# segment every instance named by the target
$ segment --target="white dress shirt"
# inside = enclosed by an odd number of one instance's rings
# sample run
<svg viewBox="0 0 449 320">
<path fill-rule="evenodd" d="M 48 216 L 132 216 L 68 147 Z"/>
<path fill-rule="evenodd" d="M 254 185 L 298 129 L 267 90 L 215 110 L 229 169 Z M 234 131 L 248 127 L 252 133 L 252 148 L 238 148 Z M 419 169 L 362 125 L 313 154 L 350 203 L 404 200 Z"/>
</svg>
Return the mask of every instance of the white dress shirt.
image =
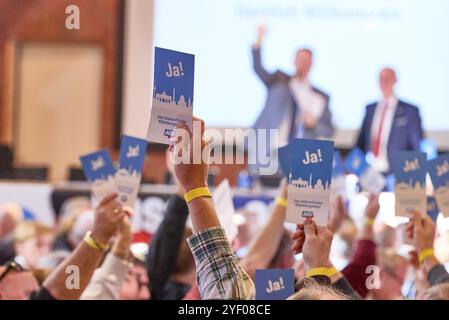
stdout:
<svg viewBox="0 0 449 320">
<path fill-rule="evenodd" d="M 293 76 L 289 82 L 289 88 L 296 103 L 298 109 L 296 113 L 295 126 L 297 130 L 294 134 L 298 138 L 302 137 L 303 127 L 303 115 L 308 114 L 317 119 L 319 119 L 324 111 L 326 102 L 323 96 L 314 91 L 307 80 L 302 81 Z M 292 115 L 290 113 L 283 116 L 284 118 L 279 129 L 279 134 L 280 146 L 287 145 L 289 136 L 291 120 Z"/>
<path fill-rule="evenodd" d="M 386 104 L 387 109 L 385 114 L 384 121 L 381 134 L 380 142 L 379 153 L 377 157 L 372 156 L 372 161 L 370 164 L 374 169 L 380 172 L 385 172 L 389 170 L 388 155 L 388 146 L 389 138 L 398 102 L 398 100 L 395 96 L 391 96 L 387 98 L 382 100 L 377 104 L 373 118 L 371 130 L 371 146 L 377 137 L 381 123 L 382 113 Z"/>
</svg>

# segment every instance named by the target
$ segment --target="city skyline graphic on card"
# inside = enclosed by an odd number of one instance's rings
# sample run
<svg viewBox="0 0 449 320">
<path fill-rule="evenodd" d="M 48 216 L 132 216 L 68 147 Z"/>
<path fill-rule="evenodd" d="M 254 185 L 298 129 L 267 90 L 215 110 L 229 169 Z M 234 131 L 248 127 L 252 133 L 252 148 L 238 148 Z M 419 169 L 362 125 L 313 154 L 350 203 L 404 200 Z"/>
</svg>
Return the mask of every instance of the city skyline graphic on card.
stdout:
<svg viewBox="0 0 449 320">
<path fill-rule="evenodd" d="M 114 176 L 116 171 L 109 153 L 105 148 L 101 150 L 97 151 L 80 157 L 81 164 L 86 178 L 89 182 L 93 182 L 97 180 L 108 180 L 109 178 Z"/>
<path fill-rule="evenodd" d="M 291 170 L 290 151 L 290 144 L 285 146 L 278 149 L 278 162 L 281 170 L 284 176 L 287 177 L 289 176 Z"/>
<path fill-rule="evenodd" d="M 92 192 L 96 200 L 99 201 L 108 194 L 116 191 L 115 178 L 114 178 L 116 171 L 109 153 L 106 149 L 103 149 L 80 157 L 80 159 L 85 176 L 88 182 L 90 183 Z"/>
<path fill-rule="evenodd" d="M 439 209 L 441 213 L 443 213 L 445 217 L 449 217 L 449 153 L 442 155 L 435 159 L 428 161 L 428 171 L 431 178 L 432 183 L 434 187 L 434 195 Z"/>
<path fill-rule="evenodd" d="M 398 151 L 393 153 L 393 159 L 392 168 L 395 178 L 395 185 L 394 189 L 395 195 L 395 211 L 396 215 L 409 217 L 416 211 L 424 214 L 427 210 L 426 183 L 426 178 L 427 170 L 426 165 L 427 159 L 425 153 L 412 151 Z"/>
<path fill-rule="evenodd" d="M 256 300 L 285 300 L 289 297 L 294 293 L 295 280 L 294 273 L 294 269 L 257 269 L 255 275 L 256 296 Z"/>
<path fill-rule="evenodd" d="M 365 155 L 359 148 L 355 148 L 348 154 L 344 162 L 344 168 L 348 171 L 357 175 L 357 176 L 361 176 L 362 174 L 369 166 L 366 160 Z"/>
<path fill-rule="evenodd" d="M 294 185 L 298 188 L 308 190 L 312 189 L 319 190 L 329 190 L 332 178 L 332 172 L 334 145 L 334 141 L 304 139 L 294 139 L 290 146 L 291 172 L 289 178 L 289 183 Z"/>
<path fill-rule="evenodd" d="M 190 127 L 192 127 L 192 119 L 194 99 L 194 69 L 195 59 L 194 55 L 177 51 L 155 47 L 154 70 L 154 81 L 152 99 L 152 105 L 150 123 L 147 135 L 148 141 L 169 144 L 174 144 L 170 139 L 176 135 L 176 127 L 179 122 L 184 122 Z"/>
<path fill-rule="evenodd" d="M 121 142 L 119 160 L 119 168 L 116 174 L 115 178 L 119 194 L 119 200 L 123 203 L 130 206 L 134 206 L 140 184 L 142 173 L 142 169 L 146 155 L 147 141 L 139 138 L 128 136 L 123 136 Z"/>
<path fill-rule="evenodd" d="M 427 199 L 427 213 L 431 218 L 434 222 L 436 222 L 440 211 L 439 210 L 435 197 L 428 196 Z"/>
</svg>

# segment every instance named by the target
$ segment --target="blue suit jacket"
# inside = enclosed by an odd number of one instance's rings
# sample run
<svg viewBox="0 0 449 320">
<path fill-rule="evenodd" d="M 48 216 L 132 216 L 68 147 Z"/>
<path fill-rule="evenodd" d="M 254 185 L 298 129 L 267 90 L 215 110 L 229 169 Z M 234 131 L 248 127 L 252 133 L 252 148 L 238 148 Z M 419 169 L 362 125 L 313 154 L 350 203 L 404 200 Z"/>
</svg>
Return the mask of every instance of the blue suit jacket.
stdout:
<svg viewBox="0 0 449 320">
<path fill-rule="evenodd" d="M 394 151 L 415 151 L 419 150 L 420 142 L 423 137 L 423 132 L 419 110 L 416 106 L 410 104 L 403 101 L 399 100 L 393 120 L 392 127 L 390 133 L 387 148 L 389 165 L 391 169 L 392 158 L 394 154 Z M 366 106 L 366 111 L 356 145 L 365 153 L 371 150 L 371 129 L 376 107 L 378 103 L 373 103 Z"/>
<path fill-rule="evenodd" d="M 292 77 L 281 71 L 278 71 L 274 73 L 270 73 L 263 68 L 261 61 L 261 53 L 259 48 L 253 48 L 252 52 L 253 56 L 253 67 L 255 72 L 266 86 L 268 90 L 266 102 L 263 110 L 252 127 L 255 129 L 279 129 L 284 116 L 288 111 L 292 115 L 290 131 L 295 121 L 298 108 L 289 88 L 289 82 Z M 331 137 L 335 131 L 331 119 L 331 113 L 329 109 L 329 96 L 316 88 L 312 87 L 313 90 L 324 97 L 326 101 L 325 109 L 316 126 L 310 129 L 304 128 L 304 138 Z"/>
</svg>

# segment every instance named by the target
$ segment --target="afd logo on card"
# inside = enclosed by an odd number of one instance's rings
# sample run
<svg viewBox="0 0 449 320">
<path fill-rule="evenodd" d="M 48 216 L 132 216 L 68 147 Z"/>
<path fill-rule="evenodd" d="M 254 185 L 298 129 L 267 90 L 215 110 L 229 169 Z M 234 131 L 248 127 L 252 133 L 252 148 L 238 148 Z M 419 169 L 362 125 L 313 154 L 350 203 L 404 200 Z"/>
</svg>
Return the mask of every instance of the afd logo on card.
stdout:
<svg viewBox="0 0 449 320">
<path fill-rule="evenodd" d="M 129 136 L 123 136 L 122 138 L 120 150 L 119 168 L 122 172 L 124 170 L 129 172 L 129 174 L 135 173 L 139 174 L 141 173 L 144 160 L 146 152 L 147 145 L 147 141 L 145 140 Z"/>
<path fill-rule="evenodd" d="M 367 162 L 365 158 L 365 154 L 359 149 L 355 147 L 348 155 L 345 161 L 344 162 L 344 168 L 348 171 L 357 175 L 357 176 L 361 176 L 368 167 L 369 167 Z"/>
<path fill-rule="evenodd" d="M 103 180 L 107 180 L 109 176 L 113 176 L 115 173 L 113 163 L 107 150 L 104 149 L 81 157 L 80 158 L 84 173 L 88 181 Z"/>
<path fill-rule="evenodd" d="M 293 269 L 260 269 L 256 271 L 255 277 L 256 287 L 256 300 L 284 300 L 291 296 L 294 292 L 295 281 Z"/>
</svg>

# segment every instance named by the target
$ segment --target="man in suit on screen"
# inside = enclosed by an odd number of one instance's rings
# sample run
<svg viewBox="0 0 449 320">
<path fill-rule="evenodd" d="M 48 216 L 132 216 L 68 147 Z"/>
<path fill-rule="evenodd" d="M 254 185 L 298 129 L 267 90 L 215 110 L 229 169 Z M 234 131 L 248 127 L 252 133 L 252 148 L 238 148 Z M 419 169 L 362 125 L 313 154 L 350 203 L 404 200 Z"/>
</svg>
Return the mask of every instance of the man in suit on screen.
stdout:
<svg viewBox="0 0 449 320">
<path fill-rule="evenodd" d="M 263 26 L 259 27 L 257 40 L 252 49 L 254 71 L 267 88 L 267 99 L 264 108 L 254 124 L 253 128 L 258 129 L 279 129 L 279 142 L 280 146 L 287 144 L 293 138 L 314 138 L 331 137 L 335 131 L 331 119 L 331 113 L 329 107 L 329 96 L 323 92 L 311 85 L 308 78 L 312 65 L 313 52 L 310 49 L 304 48 L 297 51 L 295 59 L 295 75 L 289 75 L 281 71 L 277 71 L 273 73 L 268 72 L 263 66 L 261 60 L 261 46 L 265 31 Z"/>
<path fill-rule="evenodd" d="M 380 101 L 367 105 L 365 114 L 358 138 L 357 145 L 361 150 L 368 154 L 371 164 L 377 171 L 387 174 L 391 172 L 392 157 L 395 151 L 419 150 L 420 142 L 423 137 L 423 131 L 421 123 L 421 119 L 418 107 L 403 101 L 397 98 L 394 92 L 394 88 L 397 81 L 397 77 L 395 71 L 390 68 L 385 68 L 380 72 L 379 79 L 380 89 L 382 93 L 382 97 Z"/>
</svg>

